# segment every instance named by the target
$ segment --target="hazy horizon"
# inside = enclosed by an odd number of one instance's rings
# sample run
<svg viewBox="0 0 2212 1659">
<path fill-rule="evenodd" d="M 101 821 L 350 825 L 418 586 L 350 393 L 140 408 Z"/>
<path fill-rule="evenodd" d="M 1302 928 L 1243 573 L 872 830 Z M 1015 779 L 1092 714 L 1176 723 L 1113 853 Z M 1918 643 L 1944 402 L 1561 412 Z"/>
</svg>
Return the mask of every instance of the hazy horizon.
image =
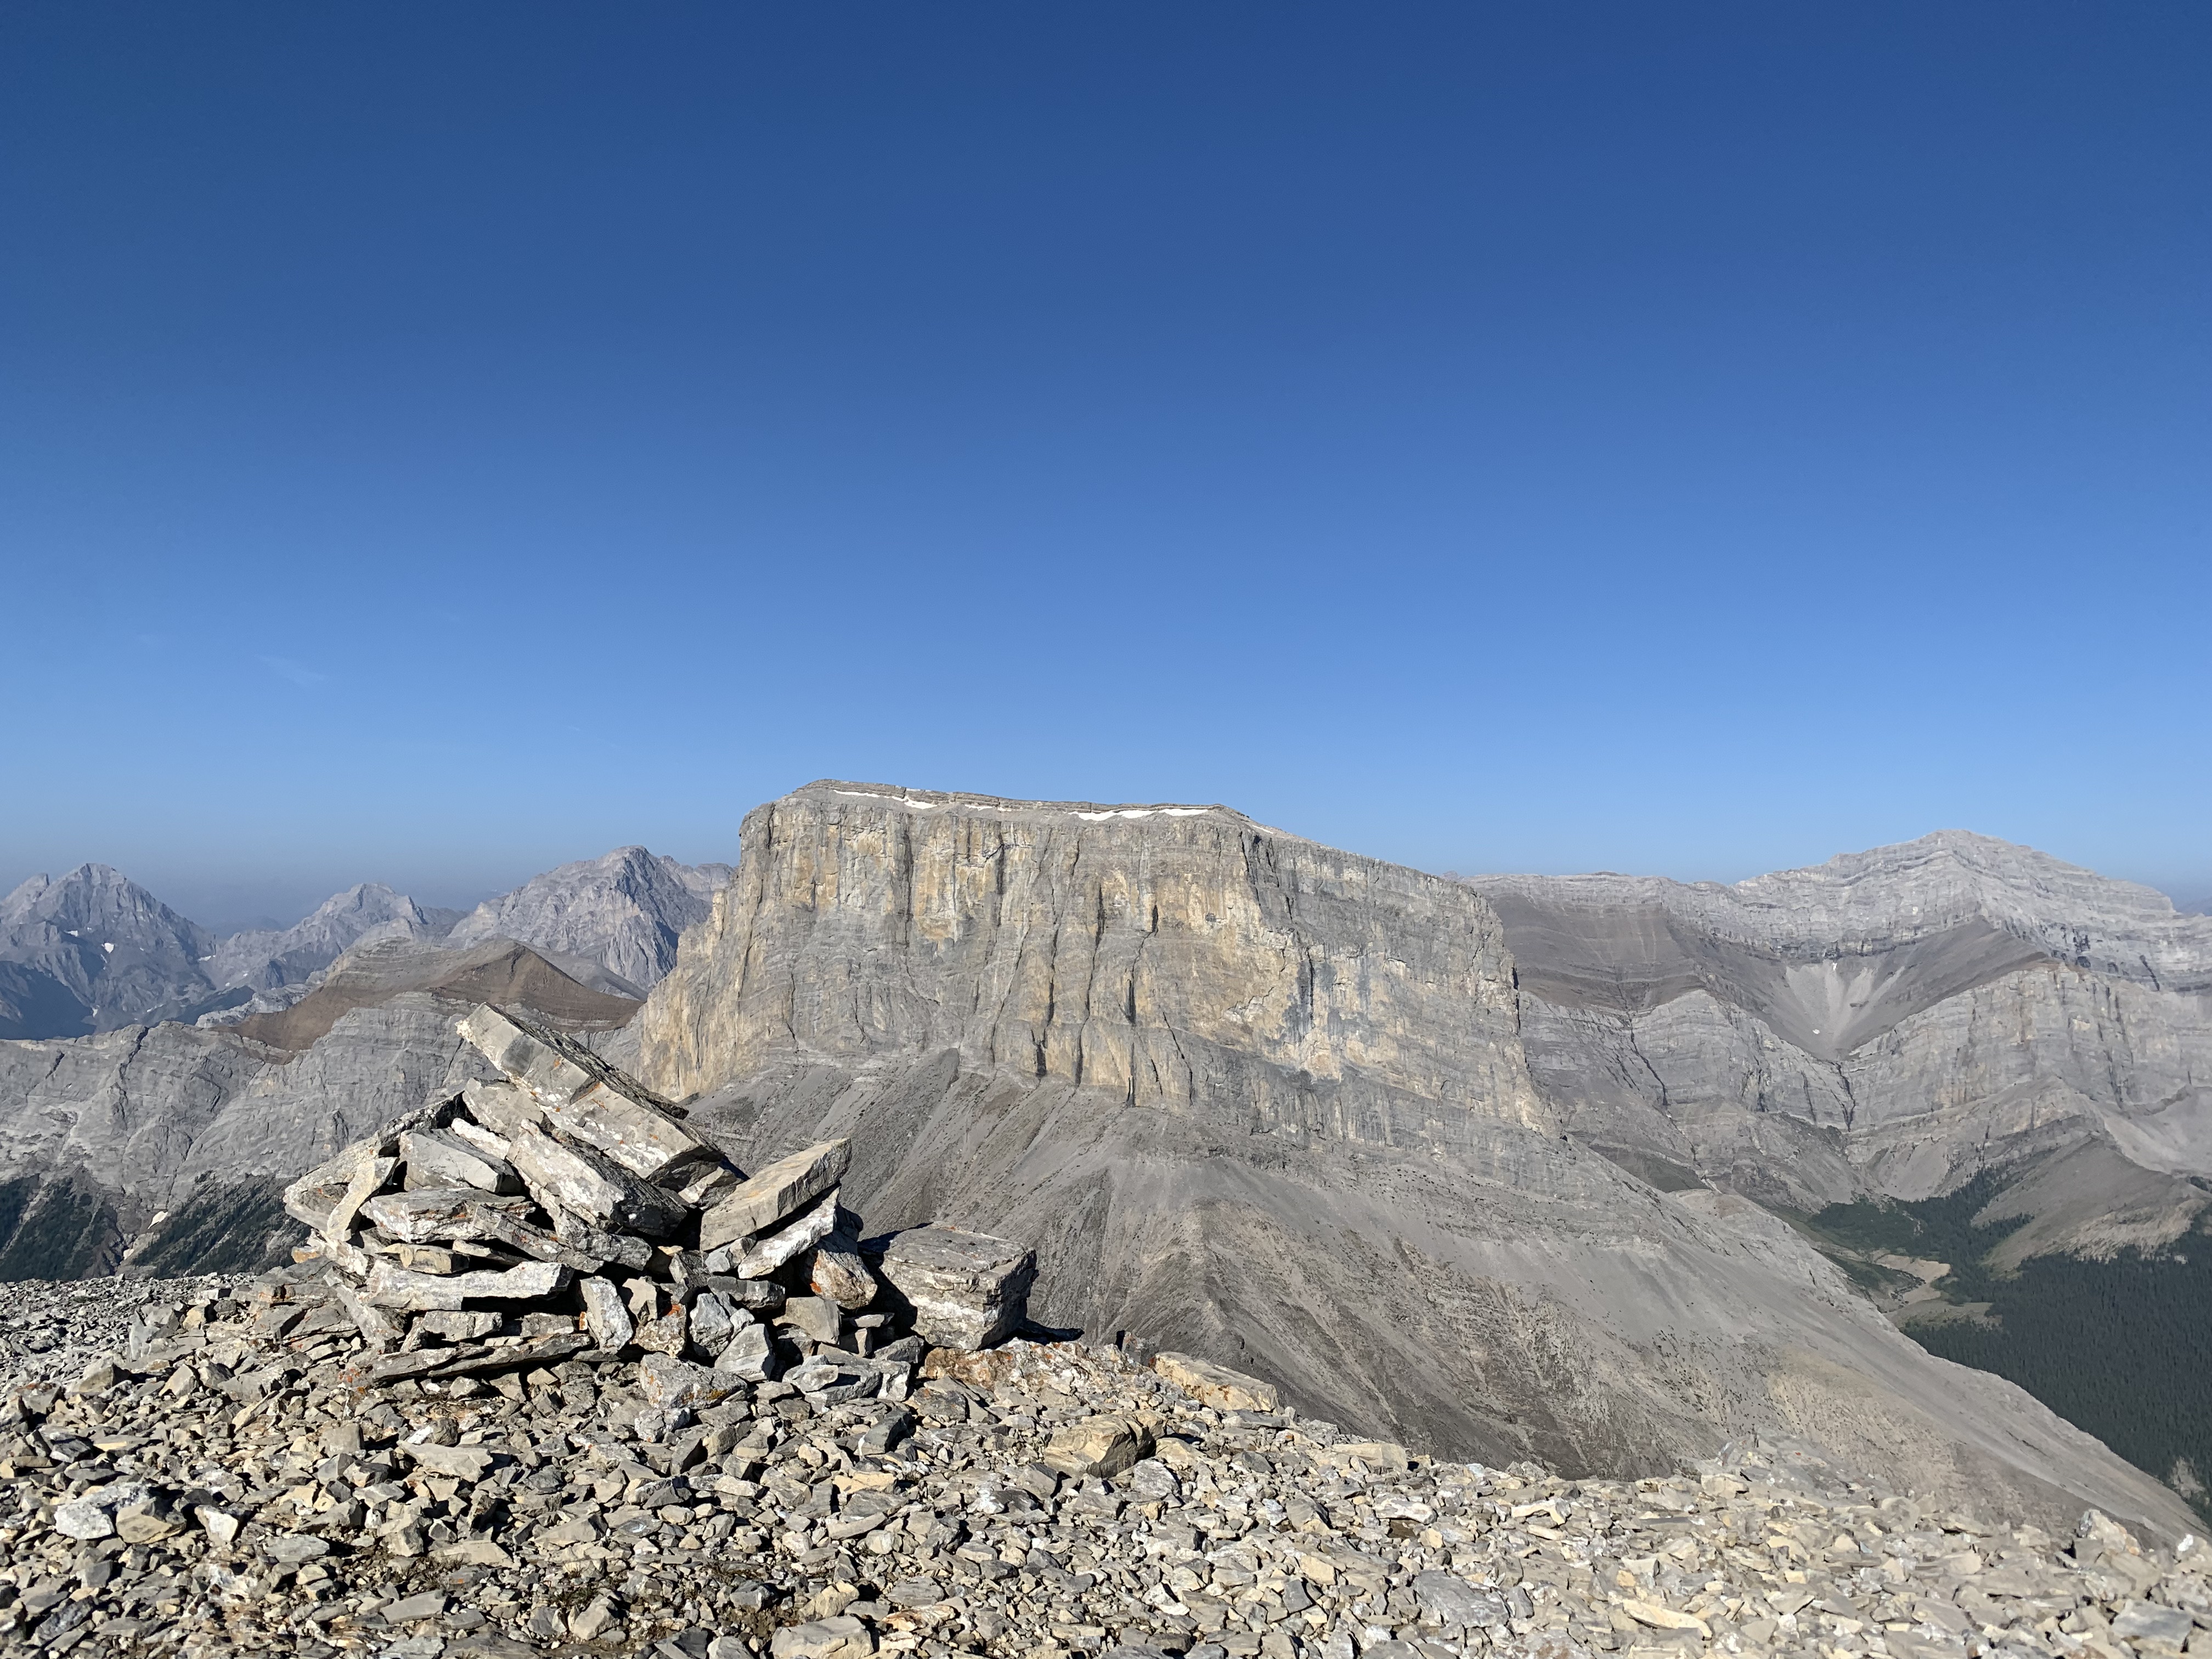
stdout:
<svg viewBox="0 0 2212 1659">
<path fill-rule="evenodd" d="M 142 872 L 103 858 L 79 859 L 9 875 L 0 870 L 0 896 L 34 876 L 59 877 L 85 863 L 104 863 L 118 869 L 179 914 L 220 935 L 257 928 L 283 928 L 297 922 L 325 900 L 360 883 L 380 882 L 424 905 L 465 911 L 560 865 L 597 859 L 621 846 L 637 845 L 688 864 L 735 863 L 738 855 L 734 825 L 727 849 L 692 854 L 635 836 L 525 869 L 511 864 L 512 874 L 487 874 L 468 881 L 434 876 L 416 880 L 377 873 L 296 878 L 261 883 L 198 874 L 189 869 L 161 863 L 150 867 L 166 872 L 163 880 L 149 879 Z M 1415 864 L 1413 867 L 1462 876 L 1515 873 L 1562 875 L 1598 872 L 1666 877 L 1678 881 L 1733 883 L 1773 871 L 1815 866 L 1835 855 L 1870 850 L 1868 847 L 1838 847 L 1828 854 L 1738 870 L 1647 869 L 1617 862 L 1548 868 Z M 2037 848 L 2066 862 L 2160 890 L 2184 910 L 2212 904 L 2212 875 L 2196 881 L 2154 880 L 2138 874 L 2085 864 L 2060 848 Z M 1341 849 L 1404 863 L 1371 848 L 1348 845 Z M 1273 826 L 1292 834 L 1304 834 L 1294 823 Z M 1942 829 L 1973 829 L 1966 825 L 1942 825 Z"/>
<path fill-rule="evenodd" d="M 362 878 L 450 905 L 629 841 L 690 860 L 730 857 L 746 809 L 823 774 L 1036 799 L 1216 799 L 1314 839 L 1430 870 L 1628 870 L 1723 880 L 1965 826 L 2127 878 L 2212 892 L 2212 8 L 1959 0 L 1959 4 L 1401 6 L 830 9 L 488 3 L 439 9 L 110 3 L 0 13 L 0 595 L 10 622 L 0 676 L 15 753 L 0 777 L 0 872 L 108 862 L 184 906 L 276 918 Z"/>
</svg>

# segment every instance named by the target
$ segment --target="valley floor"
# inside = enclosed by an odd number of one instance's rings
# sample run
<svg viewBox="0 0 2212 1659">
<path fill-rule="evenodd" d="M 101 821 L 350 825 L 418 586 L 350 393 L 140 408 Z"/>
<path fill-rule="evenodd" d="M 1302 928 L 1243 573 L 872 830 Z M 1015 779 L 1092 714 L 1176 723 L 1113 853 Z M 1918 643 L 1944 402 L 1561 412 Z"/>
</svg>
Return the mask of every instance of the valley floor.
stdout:
<svg viewBox="0 0 2212 1659">
<path fill-rule="evenodd" d="M 395 1659 L 596 1653 L 719 1659 L 1179 1652 L 1197 1659 L 1447 1659 L 1447 1656 L 1793 1654 L 1813 1659 L 2058 1655 L 2120 1659 L 2212 1651 L 2212 1612 L 2201 1544 L 2167 1558 L 2092 1511 L 2073 1540 L 2011 1531 L 1837 1481 L 1816 1459 L 1777 1448 L 1737 1448 L 1678 1477 L 1617 1483 L 1434 1461 L 1286 1413 L 1211 1410 L 1114 1350 L 1014 1342 L 978 1356 L 938 1351 L 877 1397 L 835 1402 L 772 1382 L 696 1410 L 672 1408 L 635 1360 L 577 1361 L 486 1382 L 372 1382 L 359 1339 L 319 1305 L 319 1287 L 276 1273 L 258 1280 L 104 1281 L 0 1286 L 0 1651 L 57 1655 L 373 1654 Z"/>
</svg>

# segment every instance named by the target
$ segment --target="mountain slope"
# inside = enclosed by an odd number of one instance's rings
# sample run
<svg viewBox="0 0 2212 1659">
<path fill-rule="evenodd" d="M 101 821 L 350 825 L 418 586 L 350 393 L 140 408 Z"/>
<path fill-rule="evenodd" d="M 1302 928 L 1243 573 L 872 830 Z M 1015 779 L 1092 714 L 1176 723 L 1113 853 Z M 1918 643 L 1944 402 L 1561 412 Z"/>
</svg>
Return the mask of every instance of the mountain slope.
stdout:
<svg viewBox="0 0 2212 1659">
<path fill-rule="evenodd" d="M 1476 878 L 1499 911 L 1520 968 L 1523 1041 L 1541 1092 L 1575 1135 L 1622 1165 L 1669 1185 L 1719 1185 L 1790 1213 L 1894 1318 L 1934 1351 L 1990 1366 L 2124 1444 L 2142 1466 L 2201 1503 L 2210 1443 L 2196 1427 L 2212 1401 L 2188 1346 L 2206 1297 L 2195 1262 L 2212 1243 L 2212 920 L 2177 913 L 2163 896 L 1990 838 L 1948 832 L 1726 887 L 1613 876 Z"/>
<path fill-rule="evenodd" d="M 2212 919 L 2179 915 L 2162 895 L 1984 836 L 1947 832 L 1725 887 L 1614 876 L 1476 878 L 1470 883 L 1498 908 L 1520 971 L 1525 1038 L 1543 1093 L 1577 1134 L 1636 1161 L 1663 1160 L 1759 1197 L 1813 1208 L 1869 1191 L 1912 1200 L 1955 1189 L 1986 1169 L 2043 1157 L 2094 1138 L 2111 1142 L 2132 1163 L 2178 1178 L 2212 1175 Z"/>
<path fill-rule="evenodd" d="M 0 966 L 10 970 L 0 977 L 0 1036 L 109 1030 L 156 1018 L 191 1017 L 215 994 L 206 965 L 216 947 L 212 937 L 108 866 L 88 863 L 56 879 L 37 875 L 0 898 Z"/>
<path fill-rule="evenodd" d="M 500 937 L 594 961 L 642 992 L 658 981 L 674 963 L 678 936 L 708 914 L 715 891 L 730 875 L 730 866 L 713 863 L 692 867 L 633 845 L 598 858 L 562 866 L 479 906 L 453 927 L 447 941 L 459 946 Z"/>
<path fill-rule="evenodd" d="M 2154 1483 L 2005 1383 L 1929 1359 L 1784 1226 L 1725 1194 L 1662 1194 L 1568 1139 L 1525 1061 L 1505 931 L 1487 902 L 1460 884 L 1298 841 L 1218 807 L 1030 803 L 824 782 L 748 817 L 738 871 L 623 1040 L 663 1091 L 698 1094 L 692 1121 L 752 1161 L 830 1133 L 854 1136 L 854 1191 L 880 1225 L 942 1218 L 1037 1240 L 1050 1318 L 1266 1370 L 1305 1408 L 1488 1458 L 1523 1448 L 1576 1468 L 1649 1468 L 1759 1428 L 1820 1438 L 1845 1466 L 2051 1516 L 2088 1500 L 2179 1527 L 2186 1513 Z"/>
<path fill-rule="evenodd" d="M 228 1027 L 204 1028 L 171 1022 L 64 1041 L 0 1042 L 0 1279 L 80 1277 L 115 1268 L 207 1271 L 252 1266 L 292 1237 L 277 1197 L 284 1182 L 351 1140 L 441 1091 L 493 1073 L 453 1030 L 455 1019 L 488 993 L 579 1036 L 601 1032 L 627 1018 L 638 1005 L 577 980 L 527 947 L 497 940 L 466 950 L 424 951 L 400 939 L 360 946 L 313 994 L 289 1008 Z"/>
<path fill-rule="evenodd" d="M 257 992 L 303 985 L 349 948 L 372 938 L 397 938 L 428 942 L 443 938 L 461 917 L 459 911 L 425 907 L 380 884 L 361 884 L 331 896 L 301 921 L 286 929 L 244 931 L 221 940 L 209 969 L 216 984 L 226 989 L 242 987 Z"/>
</svg>

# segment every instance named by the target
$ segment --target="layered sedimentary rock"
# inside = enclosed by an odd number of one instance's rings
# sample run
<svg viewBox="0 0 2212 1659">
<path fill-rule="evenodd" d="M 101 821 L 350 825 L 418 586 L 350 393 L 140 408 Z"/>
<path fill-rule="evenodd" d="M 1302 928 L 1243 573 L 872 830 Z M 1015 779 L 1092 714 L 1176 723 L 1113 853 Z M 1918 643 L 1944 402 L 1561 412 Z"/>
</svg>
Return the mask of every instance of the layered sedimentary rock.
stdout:
<svg viewBox="0 0 2212 1659">
<path fill-rule="evenodd" d="M 2212 1175 L 2212 920 L 2177 914 L 2164 896 L 1985 837 L 1950 832 L 1726 887 L 1613 876 L 1476 878 L 1503 917 L 1522 986 L 1522 1034 L 1541 1091 L 1572 1130 L 1648 1172 L 1671 1168 L 1808 1210 L 1866 1191 L 1914 1199 L 1956 1188 L 1984 1169 L 2018 1167 L 2098 1139 L 2136 1168 L 2174 1177 L 2160 1231 L 2185 1228 L 2205 1201 L 2185 1178 Z"/>
<path fill-rule="evenodd" d="M 1934 1361 L 1896 1332 L 1790 1231 L 1743 1200 L 1704 1188 L 1664 1196 L 1573 1140 L 1528 1066 L 1506 931 L 1488 901 L 1463 885 L 1297 841 L 1219 807 L 1028 803 L 824 782 L 751 814 L 738 871 L 624 1037 L 649 1084 L 691 1103 L 690 1121 L 748 1166 L 830 1135 L 852 1139 L 848 1186 L 881 1221 L 919 1224 L 945 1216 L 1037 1245 L 1043 1318 L 1267 1373 L 1300 1407 L 1497 1462 L 1527 1451 L 1574 1469 L 1655 1469 L 1755 1428 L 1811 1435 L 1849 1467 L 2049 1516 L 2094 1500 L 2176 1528 L 2185 1513 L 2153 1483 L 2004 1383 Z"/>
<path fill-rule="evenodd" d="M 639 1035 L 650 1081 L 677 1095 L 716 1087 L 780 1053 L 858 1061 L 953 1052 L 965 1066 L 1104 1091 L 1133 1106 L 1234 1117 L 1247 1127 L 1395 1144 L 1414 1139 L 1472 1147 L 1479 1124 L 1551 1127 L 1519 1050 L 1511 966 L 1491 908 L 1453 884 L 1262 830 L 1225 807 L 1038 805 L 824 783 L 759 809 L 746 820 L 741 866 L 647 1006 Z"/>
</svg>

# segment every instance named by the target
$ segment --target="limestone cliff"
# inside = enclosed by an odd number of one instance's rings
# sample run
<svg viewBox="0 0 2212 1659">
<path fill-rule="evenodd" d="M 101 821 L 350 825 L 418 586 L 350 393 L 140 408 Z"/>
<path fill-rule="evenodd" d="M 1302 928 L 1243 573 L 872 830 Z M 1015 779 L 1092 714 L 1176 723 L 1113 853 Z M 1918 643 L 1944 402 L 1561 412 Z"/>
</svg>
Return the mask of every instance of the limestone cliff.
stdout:
<svg viewBox="0 0 2212 1659">
<path fill-rule="evenodd" d="M 692 1122 L 750 1163 L 831 1133 L 854 1137 L 849 1187 L 880 1225 L 947 1219 L 1036 1242 L 1045 1316 L 1137 1345 L 1194 1350 L 1280 1378 L 1303 1408 L 1493 1460 L 1526 1451 L 1578 1469 L 1654 1469 L 1753 1429 L 1813 1436 L 1852 1468 L 2045 1516 L 2094 1500 L 2182 1525 L 2171 1496 L 2004 1382 L 1935 1361 L 1890 1327 L 1797 1237 L 1742 1200 L 1704 1188 L 1667 1197 L 1564 1136 L 1527 1063 L 1512 957 L 1493 907 L 1467 887 L 1271 831 L 1224 808 L 1009 802 L 871 785 L 817 783 L 758 810 L 745 821 L 739 868 L 625 1037 L 651 1083 L 694 1101 Z"/>
<path fill-rule="evenodd" d="M 684 938 L 675 971 L 648 1002 L 640 1034 L 651 1079 L 681 1094 L 711 1089 L 786 1051 L 855 1060 L 952 1050 L 968 1066 L 1103 1090 L 1133 1105 L 1385 1143 L 1466 1144 L 1475 1120 L 1549 1127 L 1519 1050 L 1510 963 L 1491 908 L 1454 884 L 1267 830 L 1224 807 L 1047 805 L 823 783 L 759 809 L 745 822 L 741 866 L 704 924 Z"/>
</svg>

